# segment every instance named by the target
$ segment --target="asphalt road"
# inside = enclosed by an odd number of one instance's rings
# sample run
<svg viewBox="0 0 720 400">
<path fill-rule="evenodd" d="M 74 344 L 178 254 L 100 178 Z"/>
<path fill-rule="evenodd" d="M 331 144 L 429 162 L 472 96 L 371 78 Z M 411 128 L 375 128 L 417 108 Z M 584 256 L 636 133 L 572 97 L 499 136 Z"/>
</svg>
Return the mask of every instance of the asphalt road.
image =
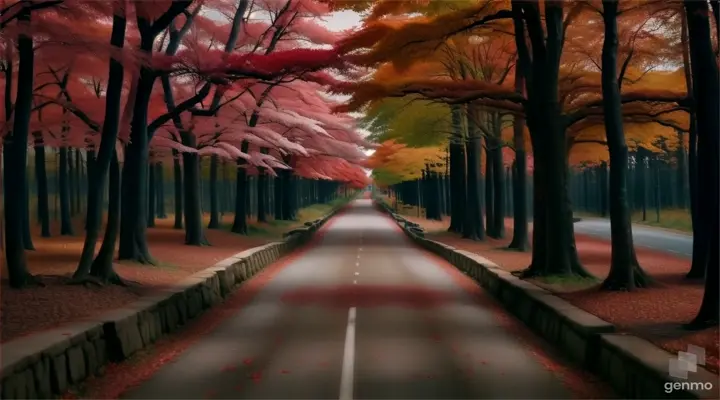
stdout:
<svg viewBox="0 0 720 400">
<path fill-rule="evenodd" d="M 121 398 L 150 399 L 224 398 L 257 399 L 467 399 L 573 398 L 560 377 L 542 365 L 533 353 L 500 323 L 493 311 L 472 300 L 442 267 L 408 242 L 392 221 L 373 209 L 369 200 L 357 200 L 349 211 L 333 220 L 320 243 L 290 263 L 263 288 L 252 301 L 213 331 L 192 345 L 173 362 L 165 365 L 141 385 L 125 393 Z"/>
<path fill-rule="evenodd" d="M 688 258 L 692 258 L 692 236 L 665 230 L 633 224 L 633 237 L 634 245 L 670 253 L 680 257 Z M 610 221 L 603 219 L 584 219 L 574 224 L 576 233 L 584 234 L 609 240 L 611 236 L 610 225 Z"/>
</svg>

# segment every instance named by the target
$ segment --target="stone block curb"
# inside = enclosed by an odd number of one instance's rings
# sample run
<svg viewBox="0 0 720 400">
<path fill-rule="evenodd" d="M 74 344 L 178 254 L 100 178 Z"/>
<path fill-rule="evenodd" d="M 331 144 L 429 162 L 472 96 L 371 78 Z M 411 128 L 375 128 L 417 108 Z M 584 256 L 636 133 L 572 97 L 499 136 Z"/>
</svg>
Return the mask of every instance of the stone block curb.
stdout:
<svg viewBox="0 0 720 400">
<path fill-rule="evenodd" d="M 315 232 L 345 206 L 341 206 L 322 218 L 288 233 L 281 242 L 275 242 L 246 250 L 182 280 L 172 287 L 142 298 L 121 308 L 78 322 L 18 338 L 2 345 L 2 368 L 0 372 L 0 399 L 39 399 L 54 398 L 64 393 L 68 388 L 101 371 L 106 363 L 123 361 L 163 336 L 170 334 L 186 323 L 231 295 L 238 286 L 251 278 L 265 267 L 309 242 Z"/>
<path fill-rule="evenodd" d="M 561 350 L 565 356 L 586 369 L 597 374 L 610 383 L 617 392 L 626 398 L 649 399 L 718 399 L 719 378 L 699 365 L 696 372 L 689 372 L 686 380 L 669 377 L 669 362 L 676 356 L 639 337 L 616 332 L 615 326 L 577 307 L 546 290 L 514 276 L 489 260 L 478 255 L 427 239 L 416 233 L 419 227 L 398 215 L 383 202 L 376 201 L 378 208 L 391 216 L 410 239 L 421 247 L 443 258 L 478 283 L 495 297 L 502 305 L 536 333 Z M 712 383 L 712 388 L 708 390 L 707 383 Z"/>
</svg>

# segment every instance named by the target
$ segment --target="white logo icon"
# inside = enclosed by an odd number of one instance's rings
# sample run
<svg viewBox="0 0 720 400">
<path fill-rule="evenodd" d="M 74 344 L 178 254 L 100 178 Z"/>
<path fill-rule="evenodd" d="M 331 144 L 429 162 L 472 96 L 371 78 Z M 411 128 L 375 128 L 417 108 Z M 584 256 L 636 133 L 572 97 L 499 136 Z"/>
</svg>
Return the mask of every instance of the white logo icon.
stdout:
<svg viewBox="0 0 720 400">
<path fill-rule="evenodd" d="M 705 349 L 701 347 L 692 345 L 688 345 L 687 351 L 679 351 L 676 358 L 671 358 L 669 361 L 669 376 L 681 379 L 688 379 L 688 372 L 697 372 L 697 365 L 704 366 L 705 364 Z"/>
</svg>

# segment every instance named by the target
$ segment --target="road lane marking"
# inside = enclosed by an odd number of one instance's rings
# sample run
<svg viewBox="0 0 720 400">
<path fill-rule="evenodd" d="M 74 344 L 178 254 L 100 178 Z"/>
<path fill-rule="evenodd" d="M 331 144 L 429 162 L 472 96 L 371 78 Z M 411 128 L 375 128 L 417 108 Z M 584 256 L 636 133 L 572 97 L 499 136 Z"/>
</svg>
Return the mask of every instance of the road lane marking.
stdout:
<svg viewBox="0 0 720 400">
<path fill-rule="evenodd" d="M 357 284 L 357 280 L 353 280 L 353 284 Z"/>
<path fill-rule="evenodd" d="M 356 262 L 355 266 L 358 267 L 359 267 L 359 262 Z"/>
<path fill-rule="evenodd" d="M 359 259 L 360 258 L 360 254 L 357 254 L 357 258 Z"/>
<path fill-rule="evenodd" d="M 341 379 L 339 399 L 342 400 L 353 400 L 354 390 L 355 340 L 356 312 L 356 307 L 350 307 L 348 315 L 348 321 L 346 331 Z"/>
<path fill-rule="evenodd" d="M 355 272 L 355 275 L 358 276 L 359 276 L 359 272 Z"/>
<path fill-rule="evenodd" d="M 361 246 L 359 249 L 360 253 L 363 249 Z"/>
</svg>

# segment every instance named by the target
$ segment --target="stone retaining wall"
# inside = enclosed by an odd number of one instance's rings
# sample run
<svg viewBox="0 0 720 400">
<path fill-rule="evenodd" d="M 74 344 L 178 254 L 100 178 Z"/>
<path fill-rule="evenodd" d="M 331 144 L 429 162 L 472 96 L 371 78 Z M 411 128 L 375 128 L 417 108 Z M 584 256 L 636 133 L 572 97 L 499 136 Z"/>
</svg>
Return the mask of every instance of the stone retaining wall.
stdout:
<svg viewBox="0 0 720 400">
<path fill-rule="evenodd" d="M 179 282 L 173 287 L 152 296 L 144 297 L 124 307 L 87 320 L 16 339 L 2 345 L 2 369 L 0 373 L 2 399 L 20 399 L 53 398 L 62 394 L 71 386 L 98 372 L 108 362 L 118 362 L 128 358 L 138 351 L 150 345 L 160 337 L 170 334 L 189 321 L 230 295 L 236 287 L 256 274 L 266 266 L 308 242 L 316 231 L 339 210 L 335 210 L 325 217 L 288 233 L 283 240 L 247 250 L 220 262 Z"/>
<path fill-rule="evenodd" d="M 442 257 L 478 283 L 495 297 L 502 305 L 535 332 L 558 348 L 570 359 L 607 380 L 619 394 L 628 398 L 653 399 L 718 399 L 718 376 L 699 366 L 696 373 L 690 372 L 687 381 L 669 377 L 669 360 L 676 356 L 639 337 L 616 332 L 615 326 L 575 306 L 544 289 L 520 279 L 481 256 L 424 238 L 423 232 L 418 233 L 419 226 L 394 213 L 386 204 L 377 201 L 378 208 L 389 214 L 415 243 L 429 251 Z M 712 383 L 712 390 L 699 389 L 708 383 Z M 668 385 L 675 385 L 671 390 Z"/>
</svg>

